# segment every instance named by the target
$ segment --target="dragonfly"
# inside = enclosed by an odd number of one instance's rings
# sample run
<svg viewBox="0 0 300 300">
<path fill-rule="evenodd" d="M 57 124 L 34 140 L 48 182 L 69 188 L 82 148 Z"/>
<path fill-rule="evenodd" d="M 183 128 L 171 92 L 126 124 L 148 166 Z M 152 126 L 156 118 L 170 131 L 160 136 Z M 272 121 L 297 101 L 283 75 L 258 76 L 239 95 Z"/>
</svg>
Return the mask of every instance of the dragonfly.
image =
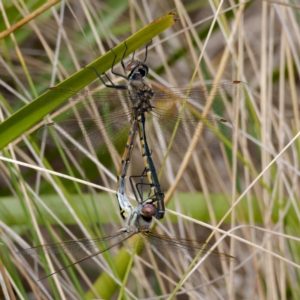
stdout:
<svg viewBox="0 0 300 300">
<path fill-rule="evenodd" d="M 181 155 L 186 152 L 194 134 L 197 140 L 194 151 L 199 151 L 203 147 L 216 145 L 221 139 L 230 140 L 232 135 L 233 127 L 232 123 L 223 117 L 217 117 L 226 112 L 226 108 L 229 104 L 233 105 L 243 96 L 244 83 L 240 81 L 225 82 L 211 85 L 200 85 L 192 87 L 153 87 L 146 81 L 149 70 L 146 60 L 149 46 L 151 42 L 146 45 L 144 60 L 137 60 L 133 57 L 126 66 L 124 61 L 128 47 L 124 41 L 125 48 L 121 61 L 124 74 L 119 73 L 114 70 L 117 55 L 111 50 L 114 55 L 111 69 L 111 73 L 127 81 L 127 85 L 114 84 L 106 73 L 102 74 L 104 78 L 93 68 L 101 81 L 108 89 L 98 91 L 75 93 L 71 90 L 56 88 L 49 88 L 47 95 L 51 103 L 63 94 L 69 99 L 54 115 L 58 114 L 58 120 L 45 125 L 37 132 L 37 136 L 48 144 L 53 145 L 59 145 L 63 148 L 76 150 L 80 146 L 85 148 L 94 147 L 101 153 L 107 151 L 113 153 L 118 148 L 125 149 L 118 172 L 117 183 L 117 197 L 122 217 L 124 208 L 131 206 L 125 191 L 126 176 L 136 137 L 139 134 L 144 164 L 149 178 L 153 182 L 152 196 L 157 197 L 157 204 L 156 218 L 161 219 L 164 215 L 164 195 L 161 189 L 146 138 L 154 149 L 159 148 L 168 152 L 173 150 Z M 207 111 L 206 107 L 207 103 L 211 103 L 211 109 Z M 199 126 L 202 126 L 202 131 L 198 131 Z"/>
<path fill-rule="evenodd" d="M 138 237 L 131 246 L 134 247 L 140 247 L 147 246 L 160 252 L 167 251 L 178 251 L 184 254 L 196 255 L 200 251 L 204 254 L 212 255 L 221 259 L 230 260 L 234 260 L 233 256 L 213 250 L 210 247 L 206 242 L 195 240 L 168 236 L 156 233 L 150 229 L 157 210 L 155 197 L 151 196 L 151 191 L 148 192 L 148 197 L 143 200 L 144 191 L 145 187 L 151 187 L 151 184 L 145 182 L 143 178 L 148 176 L 143 172 L 141 176 L 130 176 L 130 182 L 138 205 L 134 209 L 127 207 L 124 211 L 127 222 L 125 227 L 114 233 L 106 236 L 79 239 L 41 245 L 18 251 L 17 254 L 24 256 L 28 255 L 35 256 L 42 254 L 49 254 L 58 255 L 62 253 L 78 253 L 83 255 L 82 258 L 49 274 L 44 277 L 39 279 L 39 281 L 49 277 L 86 260 L 103 253 L 115 247 L 124 243 L 129 240 L 134 236 Z M 133 180 L 136 177 L 142 178 L 135 186 Z"/>
<path fill-rule="evenodd" d="M 145 116 L 151 108 L 149 102 L 150 98 L 147 94 L 147 90 L 151 94 L 151 88 L 144 83 L 144 78 L 148 72 L 148 68 L 146 63 L 148 47 L 152 42 L 151 40 L 146 46 L 145 57 L 143 61 L 134 60 L 134 53 L 130 63 L 125 67 L 124 60 L 127 50 L 127 45 L 125 41 L 125 50 L 121 62 L 123 69 L 127 76 L 115 72 L 114 68 L 116 57 L 115 53 L 111 50 L 114 55 L 111 71 L 114 74 L 122 77 L 128 81 L 128 85 L 115 85 L 106 74 L 104 74 L 111 84 L 106 84 L 95 68 L 94 70 L 105 86 L 119 91 L 126 90 L 126 95 L 133 104 L 131 112 L 125 110 L 122 117 L 126 119 L 130 116 L 130 124 L 128 129 L 128 123 L 124 124 L 119 120 L 120 112 L 112 112 L 111 116 L 106 113 L 108 109 L 110 111 L 117 97 L 122 97 L 122 95 L 114 96 L 110 99 L 104 93 L 94 93 L 93 96 L 100 97 L 101 101 L 86 101 L 92 94 L 85 95 L 83 100 L 78 92 L 75 97 L 75 106 L 71 98 L 65 107 L 73 107 L 67 110 L 66 115 L 75 114 L 76 119 L 60 122 L 52 122 L 45 125 L 37 132 L 37 136 L 43 141 L 51 145 L 56 145 L 71 149 L 76 150 L 76 144 L 88 146 L 96 146 L 104 142 L 111 144 L 107 137 L 107 132 L 112 132 L 117 131 L 117 134 L 110 135 L 111 140 L 116 141 L 124 136 L 124 130 L 129 132 L 121 163 L 118 171 L 117 182 L 117 197 L 121 215 L 124 221 L 127 222 L 128 210 L 132 211 L 133 208 L 125 192 L 125 182 L 127 171 L 137 134 L 139 134 L 143 160 L 148 179 L 151 184 L 151 191 L 152 199 L 156 204 L 156 210 L 155 217 L 159 219 L 163 218 L 165 210 L 164 201 L 164 194 L 161 189 L 153 161 L 151 157 L 151 152 L 147 143 L 145 129 Z M 71 91 L 54 88 L 49 88 L 51 98 L 55 99 L 56 95 L 63 93 L 73 93 Z M 91 109 L 99 110 L 101 115 L 96 116 L 91 113 Z M 105 105 L 99 109 L 100 102 L 101 102 Z M 84 117 L 80 116 L 79 112 L 83 113 Z M 73 136 L 77 141 L 74 146 L 74 141 Z M 103 133 L 103 141 L 101 138 L 101 133 Z"/>
</svg>

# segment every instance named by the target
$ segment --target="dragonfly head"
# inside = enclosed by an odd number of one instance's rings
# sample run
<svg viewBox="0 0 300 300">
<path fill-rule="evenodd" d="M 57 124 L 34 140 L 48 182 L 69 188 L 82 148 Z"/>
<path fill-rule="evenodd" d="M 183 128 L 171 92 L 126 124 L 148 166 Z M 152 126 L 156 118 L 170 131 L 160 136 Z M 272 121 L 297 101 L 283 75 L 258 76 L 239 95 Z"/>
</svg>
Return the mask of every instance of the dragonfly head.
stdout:
<svg viewBox="0 0 300 300">
<path fill-rule="evenodd" d="M 135 61 L 132 61 L 127 65 L 125 69 L 128 80 L 141 80 L 145 78 L 147 76 L 148 72 L 148 67 L 146 63 L 137 60 L 133 60 Z"/>
<path fill-rule="evenodd" d="M 144 204 L 140 210 L 140 214 L 144 217 L 151 217 L 155 215 L 156 213 L 156 209 L 157 209 L 155 205 L 150 203 L 145 203 L 147 204 Z"/>
<path fill-rule="evenodd" d="M 137 208 L 136 213 L 133 217 L 131 221 L 130 220 L 129 225 L 133 224 L 133 226 L 137 226 L 136 227 L 145 229 L 149 228 L 152 222 L 152 217 L 155 215 L 156 211 L 156 207 L 154 204 L 148 203 L 146 203 L 141 205 Z"/>
</svg>

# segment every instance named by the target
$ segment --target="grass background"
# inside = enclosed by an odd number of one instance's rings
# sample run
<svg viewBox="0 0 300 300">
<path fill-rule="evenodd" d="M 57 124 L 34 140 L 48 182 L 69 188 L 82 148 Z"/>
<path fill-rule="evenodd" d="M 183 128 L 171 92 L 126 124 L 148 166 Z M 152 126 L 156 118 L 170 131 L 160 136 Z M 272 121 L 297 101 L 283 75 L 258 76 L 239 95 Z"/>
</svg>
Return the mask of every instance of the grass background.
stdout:
<svg viewBox="0 0 300 300">
<path fill-rule="evenodd" d="M 283 148 L 299 133 L 299 7 L 291 1 L 272 2 L 250 1 L 246 2 L 218 1 L 85 1 L 62 2 L 44 7 L 44 1 L 32 1 L 20 2 L 2 1 L 1 10 L 3 18 L 0 22 L 0 119 L 1 157 L 22 161 L 39 170 L 0 160 L 0 202 L 1 272 L 3 279 L 1 286 L 1 297 L 5 299 L 148 299 L 163 298 L 192 299 L 299 299 L 299 233 L 299 137 L 282 153 Z M 116 248 L 48 279 L 39 282 L 35 280 L 75 260 L 76 256 L 25 258 L 15 255 L 18 249 L 55 241 L 109 234 L 122 227 L 114 192 L 118 166 L 109 155 L 87 158 L 76 154 L 41 147 L 34 134 L 41 123 L 33 125 L 47 113 L 36 108 L 34 100 L 45 88 L 62 83 L 72 89 L 81 89 L 95 78 L 83 66 L 93 62 L 104 71 L 110 68 L 109 48 L 119 45 L 122 54 L 122 41 L 130 37 L 132 42 L 130 51 L 140 48 L 139 56 L 143 58 L 144 44 L 154 36 L 147 61 L 151 69 L 149 76 L 153 84 L 188 86 L 196 70 L 195 81 L 203 84 L 227 80 L 241 80 L 247 83 L 245 95 L 232 111 L 235 133 L 231 147 L 220 146 L 206 149 L 189 157 L 172 158 L 171 164 L 162 170 L 161 184 L 166 194 L 168 212 L 156 229 L 159 233 L 204 240 L 213 232 L 212 244 L 216 242 L 219 251 L 233 255 L 236 259 L 233 263 L 209 258 L 185 275 L 190 262 L 169 251 L 162 251 L 166 261 L 149 251 L 134 256 L 132 266 L 128 263 L 131 256 L 125 249 Z M 140 153 L 135 151 L 128 174 L 140 174 L 143 168 Z M 174 10 L 179 20 L 167 26 L 151 22 Z M 160 171 L 163 155 L 158 149 L 153 149 L 153 160 Z M 85 184 L 51 174 L 46 170 L 53 170 L 85 181 Z M 9 32 L 5 30 L 22 21 L 24 25 Z M 144 27 L 147 34 L 133 35 Z M 19 132 L 13 137 L 10 130 Z M 91 87 L 100 85 L 97 80 Z M 40 14 L 30 15 L 40 9 Z M 112 192 L 98 191 L 105 188 Z"/>
</svg>

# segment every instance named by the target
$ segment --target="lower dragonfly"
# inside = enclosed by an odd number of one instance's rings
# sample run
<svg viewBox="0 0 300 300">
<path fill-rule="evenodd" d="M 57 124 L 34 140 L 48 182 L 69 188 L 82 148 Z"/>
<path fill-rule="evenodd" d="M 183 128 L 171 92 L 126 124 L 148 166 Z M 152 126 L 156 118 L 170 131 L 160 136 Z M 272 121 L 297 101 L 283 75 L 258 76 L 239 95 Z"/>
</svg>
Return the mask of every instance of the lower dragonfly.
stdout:
<svg viewBox="0 0 300 300">
<path fill-rule="evenodd" d="M 113 74 L 127 80 L 127 85 L 115 85 L 107 75 L 103 74 L 110 84 L 105 82 L 96 69 L 92 68 L 97 74 L 99 78 L 108 89 L 96 92 L 75 93 L 74 91 L 60 88 L 50 88 L 47 92 L 48 105 L 53 106 L 56 98 L 68 98 L 67 102 L 52 115 L 58 115 L 59 120 L 45 125 L 38 131 L 37 136 L 48 144 L 55 145 L 59 144 L 62 148 L 78 149 L 78 145 L 85 148 L 93 147 L 98 148 L 99 152 L 109 150 L 110 154 L 116 151 L 115 147 L 122 149 L 126 146 L 118 172 L 117 193 L 121 214 L 124 208 L 128 206 L 129 201 L 125 191 L 126 175 L 137 132 L 143 140 L 147 137 L 152 147 L 156 147 L 166 150 L 172 149 L 177 153 L 185 153 L 193 136 L 197 135 L 196 151 L 203 147 L 216 145 L 222 139 L 227 141 L 231 138 L 233 127 L 228 120 L 216 116 L 224 113 L 228 105 L 236 103 L 243 95 L 244 83 L 240 81 L 227 82 L 210 85 L 202 85 L 191 87 L 168 88 L 159 86 L 155 89 L 145 81 L 149 70 L 146 62 L 149 42 L 146 46 L 145 58 L 141 61 L 134 59 L 134 55 L 126 67 L 124 61 L 128 47 L 124 41 L 125 49 L 120 63 L 125 74 L 117 73 L 114 68 L 117 55 L 111 50 L 114 55 L 111 70 Z M 157 198 L 156 204 L 158 208 L 155 215 L 158 220 L 164 217 L 164 199 L 155 170 L 151 165 L 150 152 L 145 150 L 144 162 L 150 171 L 148 175 L 153 181 L 153 193 Z M 211 104 L 211 109 L 204 113 L 207 102 Z M 198 130 L 199 125 L 203 126 L 201 134 Z M 126 143 L 125 138 L 130 132 Z"/>
<path fill-rule="evenodd" d="M 141 176 L 131 176 L 129 179 L 138 204 L 134 209 L 131 205 L 123 209 L 123 213 L 127 222 L 125 227 L 110 235 L 102 237 L 86 238 L 42 245 L 41 245 L 16 252 L 20 255 L 31 255 L 33 256 L 46 253 L 50 254 L 71 253 L 82 253 L 84 257 L 73 263 L 59 269 L 52 273 L 47 275 L 39 280 L 45 279 L 66 269 L 111 249 L 116 246 L 120 245 L 137 234 L 139 238 L 135 243 L 143 243 L 148 246 L 161 252 L 165 250 L 174 251 L 179 251 L 184 254 L 188 253 L 195 256 L 200 250 L 204 254 L 208 253 L 222 259 L 230 260 L 235 258 L 227 254 L 210 249 L 208 244 L 204 242 L 196 240 L 172 237 L 155 233 L 150 230 L 151 225 L 157 209 L 154 201 L 152 195 L 143 200 L 144 188 L 146 187 L 151 189 L 151 184 L 145 182 L 144 178 L 148 179 L 144 171 Z M 138 177 L 142 180 L 134 185 L 133 179 Z M 111 243 L 108 247 L 106 243 Z M 151 191 L 147 193 L 150 195 Z"/>
</svg>

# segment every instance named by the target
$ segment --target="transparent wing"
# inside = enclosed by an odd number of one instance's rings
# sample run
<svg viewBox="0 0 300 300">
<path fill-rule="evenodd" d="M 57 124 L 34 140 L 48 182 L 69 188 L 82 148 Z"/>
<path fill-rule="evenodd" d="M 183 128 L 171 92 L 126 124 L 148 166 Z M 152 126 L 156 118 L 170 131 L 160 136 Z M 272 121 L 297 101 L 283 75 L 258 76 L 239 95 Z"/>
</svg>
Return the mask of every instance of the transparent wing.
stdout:
<svg viewBox="0 0 300 300">
<path fill-rule="evenodd" d="M 197 86 L 190 89 L 186 87 L 174 88 L 161 88 L 154 91 L 154 96 L 150 101 L 152 109 L 146 121 L 146 134 L 151 147 L 165 148 L 171 143 L 177 151 L 186 150 L 192 138 L 196 133 L 198 142 L 196 148 L 201 148 L 219 143 L 220 139 L 231 140 L 233 126 L 227 117 L 227 107 L 235 104 L 243 97 L 244 83 L 236 81 L 211 85 Z M 57 146 L 58 144 L 64 148 L 77 149 L 79 145 L 75 146 L 71 138 L 84 147 L 90 146 L 114 151 L 114 145 L 120 145 L 120 149 L 124 148 L 127 138 L 131 119 L 133 112 L 132 103 L 127 90 L 107 89 L 101 92 L 91 92 L 75 93 L 69 90 L 53 88 L 49 90 L 46 102 L 53 106 L 58 99 L 63 96 L 70 99 L 52 114 L 55 122 L 47 124 L 38 131 L 37 136 L 48 144 Z M 198 130 L 201 124 L 202 129 Z"/>
<path fill-rule="evenodd" d="M 166 236 L 151 232 L 143 232 L 140 236 L 144 239 L 146 239 L 150 246 L 161 252 L 165 251 L 164 250 L 181 252 L 182 253 L 187 252 L 190 254 L 195 255 L 202 251 L 203 255 L 208 253 L 221 259 L 230 260 L 235 258 L 230 255 L 213 250 L 210 249 L 210 245 L 202 241 Z"/>
<path fill-rule="evenodd" d="M 52 273 L 47 275 L 39 280 L 46 278 L 86 260 L 94 256 L 102 253 L 122 243 L 138 232 L 128 232 L 120 231 L 109 236 L 103 237 L 79 239 L 80 240 L 73 240 L 57 243 L 47 244 L 34 247 L 16 252 L 20 255 L 35 255 L 48 253 L 48 254 L 71 253 L 82 253 L 86 255 L 77 261 L 59 269 Z M 172 251 L 180 251 L 184 254 L 186 252 L 195 255 L 200 251 L 204 253 L 208 252 L 216 256 L 221 259 L 231 260 L 235 258 L 224 253 L 220 253 L 214 250 L 210 250 L 207 244 L 203 242 L 195 240 L 177 238 L 161 235 L 141 229 L 139 235 L 142 240 L 147 240 L 146 246 L 147 244 L 161 252 L 165 250 Z M 131 247 L 142 246 L 137 239 L 135 243 L 130 245 Z M 90 251 L 90 255 L 86 253 Z"/>
<path fill-rule="evenodd" d="M 36 255 L 44 253 L 52 254 L 67 253 L 85 253 L 88 251 L 92 252 L 92 253 L 101 251 L 102 250 L 106 251 L 106 248 L 110 248 L 108 242 L 112 241 L 122 243 L 122 241 L 126 239 L 130 234 L 123 231 L 119 231 L 111 235 L 103 237 L 90 238 L 86 238 L 77 240 L 64 241 L 64 242 L 41 245 L 16 252 L 21 255 Z"/>
<path fill-rule="evenodd" d="M 114 123 L 105 124 L 99 121 L 99 119 L 79 120 L 73 120 L 58 122 L 52 122 L 45 125 L 38 130 L 37 136 L 41 141 L 53 146 L 60 147 L 66 149 L 77 150 L 81 146 L 87 149 L 91 147 L 101 152 L 105 152 L 109 149 L 111 152 L 115 152 L 117 148 L 123 150 L 127 140 L 130 124 L 121 118 Z"/>
<path fill-rule="evenodd" d="M 37 137 L 47 144 L 73 150 L 77 150 L 79 145 L 85 148 L 92 147 L 103 152 L 107 151 L 107 147 L 111 151 L 115 151 L 115 146 L 123 150 L 125 146 L 128 134 L 132 112 L 128 98 L 127 91 L 123 91 L 115 90 L 111 91 L 74 93 L 74 91 L 65 89 L 51 88 L 48 92 L 45 105 L 49 105 L 54 106 L 60 97 L 68 98 L 68 101 L 56 109 L 51 115 L 54 122 L 49 123 L 40 128 L 37 133 Z"/>
<path fill-rule="evenodd" d="M 82 258 L 43 277 L 38 280 L 44 279 L 60 272 L 79 263 L 91 258 L 104 252 L 122 243 L 136 233 L 129 233 L 122 231 L 116 233 L 106 237 L 88 238 L 77 240 L 72 240 L 59 243 L 55 243 L 42 245 L 23 250 L 18 251 L 17 254 L 22 255 L 35 255 L 48 253 L 48 254 L 71 253 L 81 253 L 85 255 Z M 86 253 L 90 251 L 90 254 Z"/>
<path fill-rule="evenodd" d="M 196 150 L 197 149 L 217 144 L 222 140 L 231 140 L 234 127 L 230 121 L 227 109 L 234 106 L 239 100 L 243 98 L 244 92 L 245 84 L 241 82 L 226 82 L 218 84 L 194 87 L 192 88 L 172 88 L 155 91 L 154 98 L 150 101 L 153 106 L 151 115 L 147 118 L 146 125 L 146 134 L 151 148 L 158 144 L 160 148 L 164 149 L 171 144 L 174 149 L 179 152 L 186 151 L 194 135 L 197 136 Z M 163 140 L 165 144 L 161 144 Z"/>
<path fill-rule="evenodd" d="M 45 253 L 51 254 L 68 253 L 85 253 L 88 251 L 92 253 L 99 252 L 103 252 L 115 245 L 119 244 L 136 233 L 120 231 L 108 236 L 92 238 L 87 238 L 76 240 L 64 241 L 64 242 L 41 245 L 16 252 L 20 255 L 37 255 Z M 205 254 L 208 252 L 223 259 L 233 259 L 233 257 L 227 254 L 219 252 L 215 250 L 211 250 L 209 244 L 202 241 L 172 237 L 151 232 L 141 229 L 139 235 L 142 239 L 147 241 L 151 247 L 156 249 L 159 251 L 165 250 L 174 251 L 186 251 L 191 254 L 196 254 L 201 250 Z M 109 244 L 113 241 L 113 245 Z M 134 247 L 134 245 L 130 245 L 128 246 Z"/>
</svg>

